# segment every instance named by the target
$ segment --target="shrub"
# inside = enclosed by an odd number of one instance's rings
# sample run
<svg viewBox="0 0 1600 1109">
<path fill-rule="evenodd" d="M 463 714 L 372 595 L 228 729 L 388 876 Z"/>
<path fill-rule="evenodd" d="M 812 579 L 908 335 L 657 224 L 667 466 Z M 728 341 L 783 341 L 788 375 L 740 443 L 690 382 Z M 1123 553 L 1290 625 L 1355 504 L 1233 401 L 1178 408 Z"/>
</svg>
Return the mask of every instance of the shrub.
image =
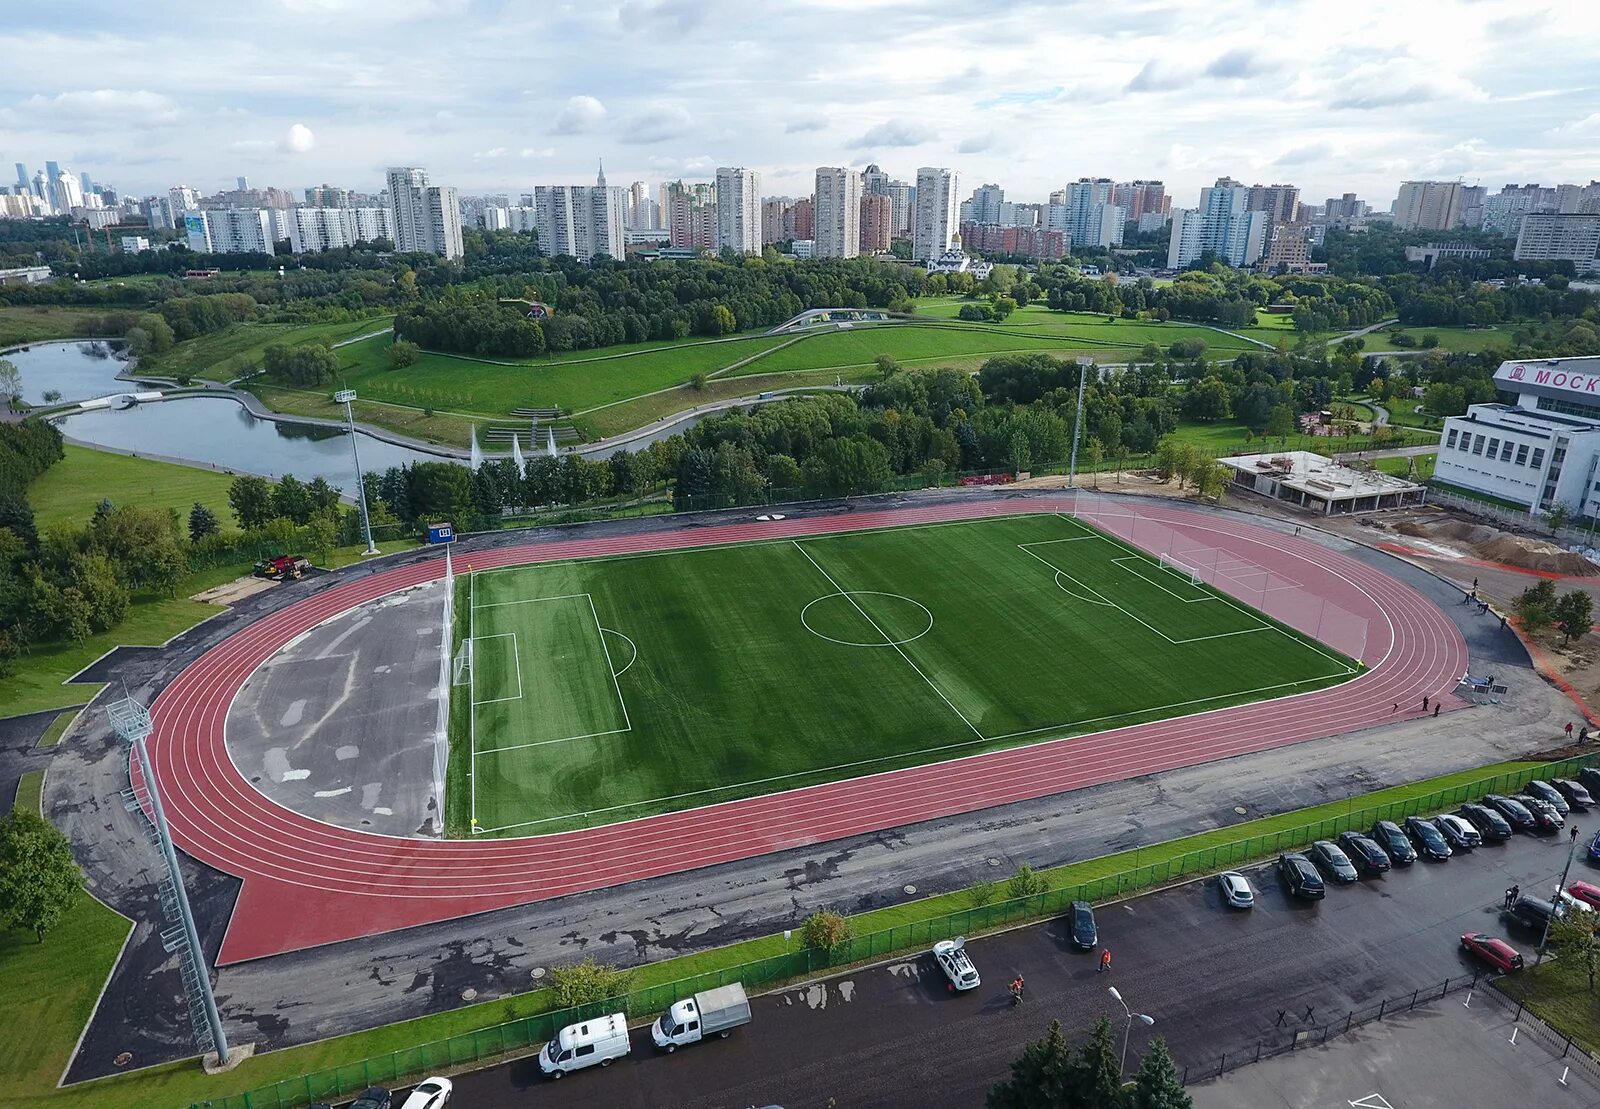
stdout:
<svg viewBox="0 0 1600 1109">
<path fill-rule="evenodd" d="M 620 970 L 613 965 L 596 963 L 593 957 L 586 957 L 580 962 L 552 968 L 550 977 L 553 996 L 560 1007 L 568 1008 L 599 1001 L 626 993 L 633 977 L 633 972 Z"/>
<path fill-rule="evenodd" d="M 990 903 L 994 898 L 996 890 L 994 882 L 981 882 L 972 886 L 968 892 L 969 899 L 974 908 L 980 908 Z"/>
<path fill-rule="evenodd" d="M 852 930 L 849 920 L 840 914 L 826 910 L 815 913 L 806 919 L 800 931 L 800 938 L 803 946 L 824 950 L 831 950 L 840 946 L 850 939 Z"/>
<path fill-rule="evenodd" d="M 1030 865 L 1023 863 L 1007 883 L 1007 894 L 1010 899 L 1024 898 L 1044 893 L 1050 887 L 1047 878 L 1033 870 Z"/>
</svg>

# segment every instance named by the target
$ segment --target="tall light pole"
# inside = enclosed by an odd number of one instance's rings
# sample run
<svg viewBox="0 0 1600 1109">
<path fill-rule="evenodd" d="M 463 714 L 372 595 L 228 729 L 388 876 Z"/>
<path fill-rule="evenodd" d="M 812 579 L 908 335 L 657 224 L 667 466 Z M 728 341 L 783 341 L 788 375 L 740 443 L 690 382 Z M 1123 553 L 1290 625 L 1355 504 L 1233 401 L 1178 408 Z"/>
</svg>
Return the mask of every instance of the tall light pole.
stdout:
<svg viewBox="0 0 1600 1109">
<path fill-rule="evenodd" d="M 1548 941 L 1549 933 L 1554 914 L 1561 911 L 1561 893 L 1566 887 L 1567 879 L 1575 852 L 1579 836 L 1577 828 L 1575 824 L 1571 829 L 1569 855 L 1556 888 L 1552 903 L 1552 916 L 1546 919 L 1536 955 L 1536 966 L 1540 964 Z"/>
<path fill-rule="evenodd" d="M 345 406 L 357 480 L 358 500 L 360 508 L 366 545 L 365 555 L 376 555 L 380 553 L 373 542 L 364 487 L 364 481 L 360 465 L 357 438 L 357 433 L 354 427 L 352 403 L 356 398 L 355 390 L 344 389 L 335 393 L 333 400 Z"/>
<path fill-rule="evenodd" d="M 1126 1058 L 1132 1023 L 1136 1019 L 1151 1027 L 1155 1022 L 1154 1017 L 1141 1013 L 1133 1013 L 1126 1004 L 1117 988 L 1108 986 L 1108 992 L 1123 1008 L 1127 1020 L 1119 1070 L 1119 1077 L 1125 1076 Z"/>
<path fill-rule="evenodd" d="M 1089 369 L 1094 364 L 1092 358 L 1081 356 L 1076 361 L 1080 371 L 1080 377 L 1078 389 L 1076 413 L 1074 424 L 1072 445 L 1069 463 L 1068 488 L 1073 487 L 1080 437 L 1086 381 Z"/>
</svg>

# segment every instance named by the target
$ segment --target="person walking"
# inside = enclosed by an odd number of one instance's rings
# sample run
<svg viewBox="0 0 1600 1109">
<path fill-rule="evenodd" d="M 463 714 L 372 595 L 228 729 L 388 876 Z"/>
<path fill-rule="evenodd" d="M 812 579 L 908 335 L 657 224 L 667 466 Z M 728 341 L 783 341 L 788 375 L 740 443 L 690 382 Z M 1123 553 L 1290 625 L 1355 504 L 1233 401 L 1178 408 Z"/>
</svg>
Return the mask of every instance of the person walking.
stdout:
<svg viewBox="0 0 1600 1109">
<path fill-rule="evenodd" d="M 1439 716 L 1440 710 L 1440 704 L 1437 702 L 1435 702 L 1432 713 L 1432 716 L 1436 718 Z"/>
<path fill-rule="evenodd" d="M 1570 827 L 1570 841 L 1575 844 L 1579 834 L 1579 829 L 1575 824 Z"/>
<path fill-rule="evenodd" d="M 1424 695 L 1422 702 L 1422 709 L 1426 712 L 1429 707 L 1429 695 Z"/>
<path fill-rule="evenodd" d="M 1508 887 L 1503 893 L 1502 906 L 1502 910 L 1508 910 L 1511 904 L 1513 897 L 1512 889 Z"/>
<path fill-rule="evenodd" d="M 1574 728 L 1573 724 L 1569 721 L 1565 726 L 1565 735 L 1568 741 L 1572 739 Z"/>
<path fill-rule="evenodd" d="M 1112 956 L 1108 947 L 1103 949 L 1097 973 L 1104 972 L 1108 972 L 1111 970 Z"/>
</svg>

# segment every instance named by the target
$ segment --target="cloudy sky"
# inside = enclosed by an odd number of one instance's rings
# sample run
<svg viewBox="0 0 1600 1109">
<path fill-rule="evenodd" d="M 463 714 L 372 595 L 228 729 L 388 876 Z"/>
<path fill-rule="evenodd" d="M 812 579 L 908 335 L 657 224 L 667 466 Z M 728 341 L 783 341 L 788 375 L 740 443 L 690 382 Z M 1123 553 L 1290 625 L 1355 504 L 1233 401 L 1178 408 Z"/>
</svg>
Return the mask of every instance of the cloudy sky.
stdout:
<svg viewBox="0 0 1600 1109">
<path fill-rule="evenodd" d="M 587 181 L 603 156 L 610 184 L 708 176 L 719 163 L 759 168 L 766 193 L 808 194 L 817 164 L 879 165 L 908 179 L 919 165 L 948 165 L 960 171 L 964 189 L 997 180 L 1015 200 L 1036 200 L 1078 175 L 1163 178 L 1181 205 L 1217 176 L 1300 185 L 1309 201 L 1350 190 L 1385 208 L 1405 177 L 1465 178 L 1469 183 L 1590 181 L 1600 170 L 1600 1 L 1540 0 L 1005 0 L 609 0 L 534 4 L 504 0 L 254 0 L 250 3 L 53 1 L 8 6 L 0 49 L 0 180 L 11 181 L 11 162 L 53 159 L 131 193 L 230 186 L 235 175 L 296 189 L 323 181 L 376 191 L 386 164 L 415 164 L 469 192 Z"/>
</svg>

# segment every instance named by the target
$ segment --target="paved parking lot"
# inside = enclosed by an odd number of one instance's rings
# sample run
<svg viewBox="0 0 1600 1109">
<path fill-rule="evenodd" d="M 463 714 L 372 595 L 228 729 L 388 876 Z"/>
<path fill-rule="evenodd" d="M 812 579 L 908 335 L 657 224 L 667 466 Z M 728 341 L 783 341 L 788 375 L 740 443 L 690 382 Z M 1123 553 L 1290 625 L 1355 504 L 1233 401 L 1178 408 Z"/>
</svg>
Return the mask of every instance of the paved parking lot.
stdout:
<svg viewBox="0 0 1600 1109">
<path fill-rule="evenodd" d="M 777 1103 L 788 1109 L 898 1104 L 977 1106 L 1026 1041 L 1040 1037 L 1053 1016 L 1079 1036 L 1101 1015 L 1121 1015 L 1104 988 L 1114 982 L 1134 1008 L 1153 1014 L 1179 1062 L 1208 1068 L 1219 1053 L 1251 1049 L 1259 1037 L 1277 1034 L 1280 1009 L 1288 1028 L 1329 1021 L 1359 1007 L 1473 971 L 1458 949 L 1459 933 L 1476 928 L 1497 931 L 1527 952 L 1538 938 L 1501 927 L 1498 909 L 1504 889 L 1515 882 L 1530 891 L 1552 887 L 1566 858 L 1568 840 L 1523 837 L 1442 863 L 1417 865 L 1332 890 L 1322 903 L 1290 902 L 1269 866 L 1252 869 L 1259 905 L 1248 913 L 1225 909 L 1213 881 L 1191 884 L 1097 909 L 1102 940 L 1115 954 L 1110 975 L 1097 974 L 1095 956 L 1071 950 L 1059 920 L 975 941 L 969 949 L 985 983 L 970 994 L 951 997 L 928 956 L 914 957 L 754 999 L 754 1022 L 730 1038 L 685 1049 L 670 1057 L 655 1053 L 645 1029 L 634 1034 L 634 1056 L 611 1067 L 547 1082 L 529 1058 L 459 1078 L 458 1097 L 466 1104 L 487 1109 L 516 1106 L 741 1107 Z M 1020 1009 L 1010 1006 L 1004 984 L 1018 971 L 1027 976 L 1030 997 Z M 1130 1061 L 1147 1037 L 1142 1026 L 1134 1032 Z"/>
</svg>

